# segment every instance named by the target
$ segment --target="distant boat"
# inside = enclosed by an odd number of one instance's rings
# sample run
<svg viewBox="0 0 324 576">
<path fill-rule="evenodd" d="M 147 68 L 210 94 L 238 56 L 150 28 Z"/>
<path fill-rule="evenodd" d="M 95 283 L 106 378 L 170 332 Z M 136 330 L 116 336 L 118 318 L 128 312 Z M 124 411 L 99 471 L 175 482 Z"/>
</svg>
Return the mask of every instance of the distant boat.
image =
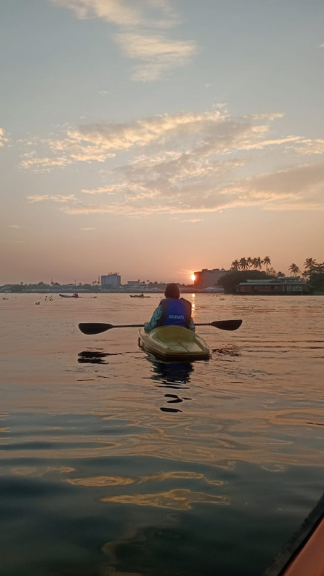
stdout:
<svg viewBox="0 0 324 576">
<path fill-rule="evenodd" d="M 77 293 L 70 295 L 63 294 L 59 294 L 60 297 L 65 298 L 77 298 L 79 297 Z"/>
<path fill-rule="evenodd" d="M 150 298 L 150 296 L 144 296 L 143 292 L 142 294 L 129 295 L 131 296 L 129 297 L 136 298 Z"/>
</svg>

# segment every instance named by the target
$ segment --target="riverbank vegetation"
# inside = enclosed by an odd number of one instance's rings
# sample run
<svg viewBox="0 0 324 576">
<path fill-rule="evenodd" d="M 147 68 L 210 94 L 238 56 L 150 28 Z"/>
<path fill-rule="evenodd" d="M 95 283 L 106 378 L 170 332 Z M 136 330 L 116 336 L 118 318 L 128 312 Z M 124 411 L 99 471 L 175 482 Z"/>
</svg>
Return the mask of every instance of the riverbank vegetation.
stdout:
<svg viewBox="0 0 324 576">
<path fill-rule="evenodd" d="M 231 270 L 221 277 L 218 284 L 223 287 L 226 293 L 233 293 L 238 284 L 247 280 L 261 280 L 278 277 L 285 277 L 284 273 L 280 271 L 277 272 L 271 265 L 271 260 L 268 255 L 263 258 L 259 257 L 242 257 L 233 261 L 231 265 Z M 301 278 L 308 286 L 312 294 L 324 294 L 324 262 L 320 263 L 310 257 L 305 260 L 303 266 L 303 270 L 295 263 L 291 264 L 288 269 L 295 278 Z M 265 270 L 261 270 L 264 265 Z"/>
</svg>

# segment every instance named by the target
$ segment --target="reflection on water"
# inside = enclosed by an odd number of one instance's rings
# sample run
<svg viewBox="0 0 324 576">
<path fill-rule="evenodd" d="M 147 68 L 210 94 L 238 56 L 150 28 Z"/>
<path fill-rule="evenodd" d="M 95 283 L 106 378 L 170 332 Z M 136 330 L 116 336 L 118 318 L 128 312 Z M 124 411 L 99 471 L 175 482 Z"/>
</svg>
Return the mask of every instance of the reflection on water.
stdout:
<svg viewBox="0 0 324 576">
<path fill-rule="evenodd" d="M 152 356 L 149 359 L 153 367 L 152 380 L 157 383 L 157 387 L 180 391 L 179 394 L 169 393 L 164 394 L 167 404 L 176 404 L 181 403 L 185 400 L 191 400 L 191 398 L 182 394 L 183 390 L 189 390 L 189 386 L 191 375 L 194 370 L 192 362 L 163 362 L 155 360 Z M 160 409 L 162 412 L 177 413 L 181 412 L 180 408 L 162 406 Z"/>
<path fill-rule="evenodd" d="M 217 480 L 210 480 L 200 473 L 189 471 L 170 471 L 168 472 L 163 472 L 142 476 L 127 477 L 113 476 L 105 476 L 85 478 L 68 478 L 66 481 L 70 484 L 89 487 L 94 486 L 121 486 L 138 483 L 139 484 L 150 482 L 157 482 L 173 480 L 187 480 L 191 479 L 198 480 L 202 480 L 209 484 L 213 484 L 219 486 L 223 486 L 224 482 Z M 74 472 L 74 469 L 65 469 L 64 472 Z"/>
<path fill-rule="evenodd" d="M 213 354 L 217 354 L 225 356 L 240 356 L 240 351 L 238 347 L 234 345 L 229 345 L 219 348 L 213 348 L 212 351 Z"/>
<path fill-rule="evenodd" d="M 105 364 L 107 363 L 104 359 L 108 357 L 109 356 L 114 356 L 118 354 L 115 354 L 104 352 L 100 348 L 99 350 L 89 349 L 90 350 L 85 350 L 78 353 L 78 362 L 80 363 L 101 364 Z"/>
<path fill-rule="evenodd" d="M 79 321 L 137 324 L 147 320 L 161 295 L 140 302 L 125 295 L 106 295 L 69 302 L 54 296 L 50 302 L 37 294 L 41 306 L 35 306 L 35 295 L 19 295 L 0 301 L 2 328 L 0 336 L 1 360 L 0 467 L 0 543 L 1 573 L 10 576 L 29 574 L 36 576 L 198 576 L 259 576 L 283 543 L 289 538 L 323 491 L 324 433 L 323 400 L 324 298 L 252 298 L 226 296 L 225 301 L 211 295 L 196 295 L 194 312 L 196 323 L 218 319 L 243 318 L 242 328 L 232 334 L 208 326 L 199 332 L 214 352 L 209 362 L 185 363 L 164 363 L 149 357 L 138 348 L 136 329 L 113 330 L 92 337 L 81 334 L 77 328 Z"/>
<path fill-rule="evenodd" d="M 167 492 L 149 494 L 121 495 L 102 497 L 101 502 L 112 502 L 122 504 L 129 504 L 139 506 L 147 506 L 161 508 L 168 508 L 176 510 L 188 510 L 192 508 L 191 504 L 195 502 L 202 502 L 216 504 L 229 504 L 230 500 L 229 497 L 214 496 L 199 492 L 192 492 L 186 489 L 178 490 L 171 490 Z"/>
</svg>

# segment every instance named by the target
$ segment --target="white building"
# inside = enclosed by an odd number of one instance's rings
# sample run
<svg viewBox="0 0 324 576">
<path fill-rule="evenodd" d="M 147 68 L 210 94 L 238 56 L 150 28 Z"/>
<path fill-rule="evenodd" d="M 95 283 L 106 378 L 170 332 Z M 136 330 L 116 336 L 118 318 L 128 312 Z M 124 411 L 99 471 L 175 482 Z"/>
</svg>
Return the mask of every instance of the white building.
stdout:
<svg viewBox="0 0 324 576">
<path fill-rule="evenodd" d="M 102 276 L 101 277 L 101 287 L 104 288 L 119 288 L 121 285 L 121 276 L 117 273 L 110 273 L 110 274 Z"/>
</svg>

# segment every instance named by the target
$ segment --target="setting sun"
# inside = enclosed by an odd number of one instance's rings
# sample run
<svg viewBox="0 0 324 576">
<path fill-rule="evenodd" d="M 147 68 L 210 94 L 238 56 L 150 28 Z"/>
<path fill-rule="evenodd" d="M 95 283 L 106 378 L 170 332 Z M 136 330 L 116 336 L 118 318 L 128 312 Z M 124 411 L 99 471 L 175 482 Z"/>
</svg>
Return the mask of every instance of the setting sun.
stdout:
<svg viewBox="0 0 324 576">
<path fill-rule="evenodd" d="M 193 282 L 194 282 L 196 278 L 194 274 L 192 274 L 191 277 L 190 277 Z"/>
</svg>

